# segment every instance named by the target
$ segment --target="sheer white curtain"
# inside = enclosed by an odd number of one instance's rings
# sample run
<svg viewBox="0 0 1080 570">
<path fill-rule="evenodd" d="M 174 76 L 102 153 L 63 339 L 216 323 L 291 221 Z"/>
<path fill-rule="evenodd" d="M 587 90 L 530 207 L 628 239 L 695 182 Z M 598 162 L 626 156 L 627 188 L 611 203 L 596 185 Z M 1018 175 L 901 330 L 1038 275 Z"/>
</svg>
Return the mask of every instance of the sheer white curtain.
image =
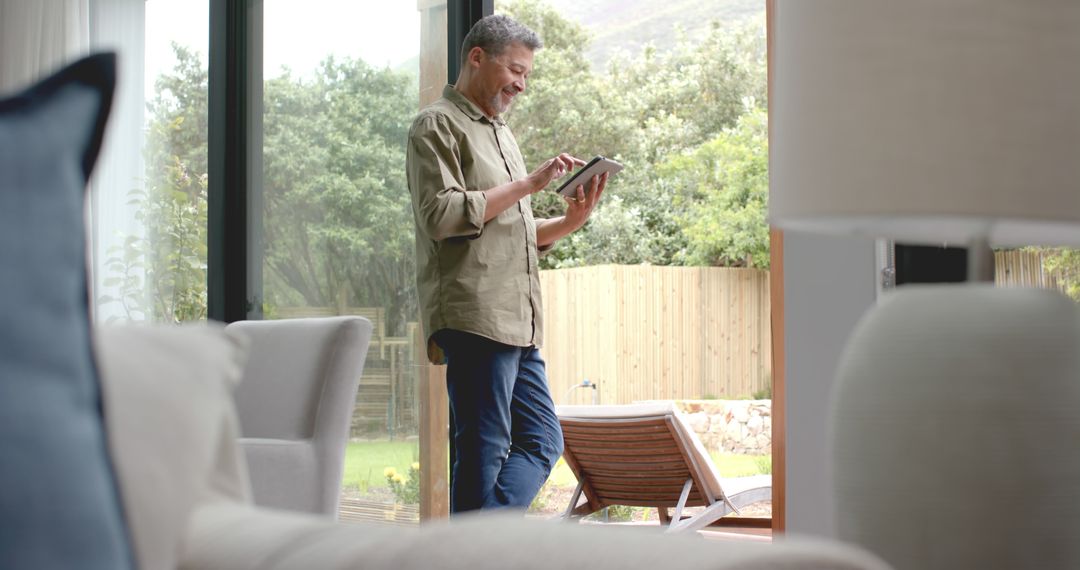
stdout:
<svg viewBox="0 0 1080 570">
<path fill-rule="evenodd" d="M 88 217 L 92 307 L 96 319 L 106 319 L 126 316 L 119 304 L 101 301 L 115 295 L 109 274 L 108 259 L 122 244 L 125 236 L 139 235 L 141 231 L 127 197 L 128 191 L 140 186 L 143 175 L 142 155 L 144 94 L 143 63 L 145 0 L 0 0 L 0 93 L 16 91 L 47 75 L 63 65 L 91 51 L 111 50 L 118 53 L 118 84 L 103 147 L 90 186 Z"/>
<path fill-rule="evenodd" d="M 145 126 L 146 90 L 145 80 L 146 0 L 89 0 L 90 11 L 89 26 L 91 51 L 116 51 L 118 59 L 118 80 L 108 130 L 91 185 L 90 204 L 90 224 L 92 291 L 95 320 L 140 320 L 146 317 L 140 309 L 146 306 L 146 290 L 132 291 L 144 285 L 123 282 L 123 278 L 139 271 L 137 267 L 122 268 L 124 239 L 142 237 L 143 228 L 136 218 L 136 208 L 131 202 L 129 192 L 144 187 L 145 173 L 143 154 Z"/>
<path fill-rule="evenodd" d="M 86 52 L 89 44 L 89 0 L 0 0 L 0 93 L 18 90 Z"/>
</svg>

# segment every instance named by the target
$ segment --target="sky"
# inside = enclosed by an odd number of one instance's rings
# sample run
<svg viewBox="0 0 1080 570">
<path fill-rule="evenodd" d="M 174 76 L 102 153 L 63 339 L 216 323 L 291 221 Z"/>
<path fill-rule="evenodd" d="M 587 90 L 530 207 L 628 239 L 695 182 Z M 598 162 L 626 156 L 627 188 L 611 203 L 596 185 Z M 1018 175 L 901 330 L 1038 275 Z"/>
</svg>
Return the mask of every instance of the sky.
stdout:
<svg viewBox="0 0 1080 570">
<path fill-rule="evenodd" d="M 288 66 L 295 75 L 307 75 L 329 54 L 359 58 L 377 67 L 398 65 L 419 54 L 420 32 L 420 13 L 417 9 L 417 0 L 264 0 L 264 76 L 268 79 L 279 75 L 283 66 Z M 196 50 L 205 58 L 208 47 L 208 0 L 146 0 L 146 58 L 148 88 L 159 73 L 170 69 L 174 63 L 170 46 L 172 40 Z"/>
</svg>

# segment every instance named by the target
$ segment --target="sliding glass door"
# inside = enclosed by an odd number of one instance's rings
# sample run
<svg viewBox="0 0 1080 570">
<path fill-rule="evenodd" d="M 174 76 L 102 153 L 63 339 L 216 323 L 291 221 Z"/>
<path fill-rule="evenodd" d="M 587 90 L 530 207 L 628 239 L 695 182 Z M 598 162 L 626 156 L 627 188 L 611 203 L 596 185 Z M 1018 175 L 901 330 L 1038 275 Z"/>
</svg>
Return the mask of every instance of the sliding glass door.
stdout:
<svg viewBox="0 0 1080 570">
<path fill-rule="evenodd" d="M 651 0 L 617 3 L 567 0 L 496 0 L 494 9 L 539 30 L 546 46 L 537 53 L 528 88 L 507 117 L 530 167 L 562 151 L 587 159 L 598 154 L 618 159 L 627 167 L 609 183 L 602 202 L 583 229 L 560 241 L 541 260 L 548 379 L 556 404 L 625 404 L 659 400 L 670 401 L 685 414 L 724 478 L 748 478 L 744 483 L 768 481 L 772 472 L 772 358 L 769 227 L 766 221 L 767 169 L 765 0 L 707 1 L 680 4 Z M 577 482 L 562 460 L 531 508 L 539 516 L 563 512 Z M 562 216 L 566 204 L 552 192 L 534 194 L 532 205 L 538 217 Z M 616 508 L 597 516 L 609 519 L 657 520 L 655 508 Z M 759 519 L 740 523 L 763 527 L 772 513 L 772 501 L 760 501 L 742 510 L 742 515 Z"/>
<path fill-rule="evenodd" d="M 432 2 L 358 2 L 350 0 L 261 1 L 262 39 L 251 49 L 261 79 L 253 85 L 255 112 L 251 114 L 252 179 L 249 208 L 254 219 L 249 236 L 250 250 L 256 260 L 248 277 L 256 300 L 251 317 L 277 319 L 335 315 L 360 315 L 372 321 L 374 331 L 356 401 L 342 487 L 342 519 L 411 524 L 419 519 L 419 399 L 422 380 L 429 372 L 418 322 L 412 214 L 404 167 L 407 130 L 419 107 L 422 85 L 445 82 L 445 16 L 441 38 L 422 38 L 422 30 L 433 10 Z M 421 61 L 435 60 L 435 67 L 421 74 Z M 421 53 L 426 45 L 444 55 L 440 58 Z"/>
</svg>

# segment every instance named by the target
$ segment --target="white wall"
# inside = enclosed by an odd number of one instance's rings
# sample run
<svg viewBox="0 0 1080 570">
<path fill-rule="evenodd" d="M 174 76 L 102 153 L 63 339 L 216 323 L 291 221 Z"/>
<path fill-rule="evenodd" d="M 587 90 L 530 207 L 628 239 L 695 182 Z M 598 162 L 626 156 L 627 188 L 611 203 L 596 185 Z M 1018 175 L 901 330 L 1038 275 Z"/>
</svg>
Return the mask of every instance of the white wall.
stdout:
<svg viewBox="0 0 1080 570">
<path fill-rule="evenodd" d="M 837 362 L 850 332 L 863 313 L 875 302 L 875 243 L 870 239 L 825 237 L 794 232 L 784 232 L 784 279 L 787 421 L 786 444 L 786 517 L 788 533 L 834 536 L 831 460 L 827 430 L 830 414 L 829 399 Z"/>
</svg>

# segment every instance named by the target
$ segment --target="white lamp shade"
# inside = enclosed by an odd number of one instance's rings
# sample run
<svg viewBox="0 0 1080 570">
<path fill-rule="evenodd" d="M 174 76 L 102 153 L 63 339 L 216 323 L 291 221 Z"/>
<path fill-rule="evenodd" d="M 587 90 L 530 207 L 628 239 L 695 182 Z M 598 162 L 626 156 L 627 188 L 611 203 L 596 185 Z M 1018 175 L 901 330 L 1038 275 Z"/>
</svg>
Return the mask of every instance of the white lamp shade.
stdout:
<svg viewBox="0 0 1080 570">
<path fill-rule="evenodd" d="M 770 217 L 773 224 L 788 229 L 885 237 L 911 243 L 967 243 L 974 237 L 987 237 L 992 245 L 1080 245 L 1080 131 L 1080 2 L 1061 0 L 778 0 L 775 14 L 770 156 Z"/>
</svg>

